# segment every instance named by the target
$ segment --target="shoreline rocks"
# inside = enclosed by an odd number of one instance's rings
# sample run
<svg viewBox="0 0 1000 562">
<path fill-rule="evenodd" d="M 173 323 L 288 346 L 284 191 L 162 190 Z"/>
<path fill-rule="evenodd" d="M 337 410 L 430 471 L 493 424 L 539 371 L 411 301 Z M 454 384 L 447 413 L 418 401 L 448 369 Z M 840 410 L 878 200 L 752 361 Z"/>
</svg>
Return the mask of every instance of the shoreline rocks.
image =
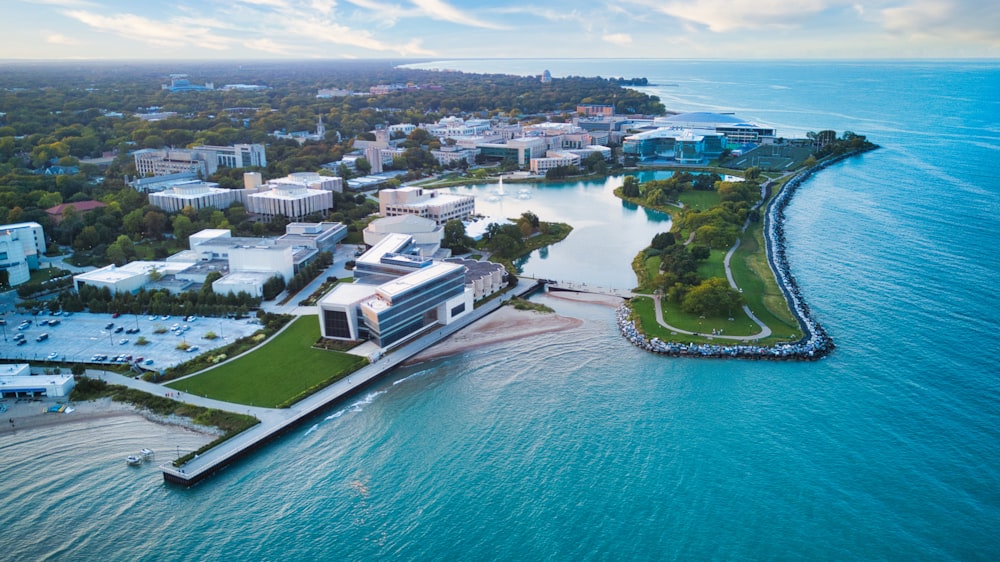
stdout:
<svg viewBox="0 0 1000 562">
<path fill-rule="evenodd" d="M 752 359 L 791 360 L 817 360 L 831 353 L 835 347 L 833 340 L 814 316 L 802 297 L 799 287 L 789 267 L 785 251 L 784 224 L 784 212 L 792 197 L 800 185 L 814 173 L 832 164 L 871 149 L 871 148 L 841 155 L 796 174 L 770 203 L 765 214 L 764 232 L 767 239 L 766 250 L 769 263 L 779 285 L 805 336 L 796 342 L 771 346 L 740 344 L 730 345 L 666 342 L 656 338 L 648 339 L 635 326 L 629 318 L 631 312 L 626 302 L 617 309 L 617 322 L 622 335 L 635 345 L 648 351 L 678 357 L 739 358 Z"/>
</svg>

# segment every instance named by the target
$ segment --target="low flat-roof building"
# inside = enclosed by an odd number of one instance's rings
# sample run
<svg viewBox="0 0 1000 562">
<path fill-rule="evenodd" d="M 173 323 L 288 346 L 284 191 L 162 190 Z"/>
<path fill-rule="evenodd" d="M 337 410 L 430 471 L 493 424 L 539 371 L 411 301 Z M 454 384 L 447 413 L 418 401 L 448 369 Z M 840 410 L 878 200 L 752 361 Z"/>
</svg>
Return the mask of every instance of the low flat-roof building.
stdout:
<svg viewBox="0 0 1000 562">
<path fill-rule="evenodd" d="M 532 158 L 530 164 L 530 169 L 533 173 L 543 175 L 551 169 L 561 167 L 565 167 L 579 168 L 582 159 L 580 155 L 564 150 L 549 150 L 544 157 L 536 158 Z"/>
<path fill-rule="evenodd" d="M 439 248 L 444 234 L 444 227 L 438 224 L 433 220 L 414 215 L 402 215 L 380 218 L 370 222 L 363 232 L 363 238 L 366 245 L 375 246 L 390 234 L 403 234 L 411 236 L 417 245 L 429 245 Z M 437 249 L 424 253 L 431 256 Z"/>
<path fill-rule="evenodd" d="M 415 187 L 405 187 L 397 189 L 382 189 L 379 193 L 380 214 L 385 217 L 408 215 L 414 215 L 432 220 L 439 225 L 443 225 L 448 221 L 454 219 L 462 220 L 475 213 L 475 198 L 470 195 L 460 195 L 447 193 L 437 190 L 426 190 Z"/>
<path fill-rule="evenodd" d="M 338 177 L 329 177 L 316 174 L 304 175 L 293 174 L 288 177 L 270 181 L 263 186 L 267 191 L 248 194 L 246 198 L 247 204 L 247 211 L 267 219 L 281 215 L 291 219 L 301 219 L 313 213 L 326 213 L 333 208 L 333 191 L 342 192 L 342 179 Z"/>
<path fill-rule="evenodd" d="M 2 364 L 0 368 L 0 395 L 4 398 L 39 397 L 50 397 L 61 398 L 68 397 L 76 383 L 73 374 L 57 375 L 30 375 L 30 366 L 26 364 Z"/>
<path fill-rule="evenodd" d="M 143 149 L 133 153 L 135 165 L 139 176 L 156 176 L 187 172 L 200 173 L 203 177 L 213 174 L 221 167 L 234 168 L 267 167 L 265 148 L 260 144 L 237 144 L 232 146 L 199 146 L 188 149 Z"/>
<path fill-rule="evenodd" d="M 306 223 L 297 222 L 286 225 L 286 234 L 277 238 L 276 245 L 313 248 L 319 252 L 334 252 L 337 245 L 347 236 L 348 230 L 347 226 L 341 223 L 332 222 Z"/>
<path fill-rule="evenodd" d="M 149 203 L 171 213 L 175 213 L 190 205 L 194 209 L 210 208 L 224 209 L 237 202 L 244 203 L 245 190 L 220 188 L 217 183 L 198 180 L 190 180 L 174 183 L 163 191 L 149 194 Z"/>
<path fill-rule="evenodd" d="M 121 266 L 110 265 L 102 268 L 74 275 L 74 284 L 77 291 L 84 285 L 107 289 L 112 293 L 134 293 L 149 283 L 151 275 L 154 271 L 158 274 L 153 277 L 164 275 L 173 275 L 189 267 L 192 263 L 186 262 L 156 261 L 134 261 Z"/>
</svg>

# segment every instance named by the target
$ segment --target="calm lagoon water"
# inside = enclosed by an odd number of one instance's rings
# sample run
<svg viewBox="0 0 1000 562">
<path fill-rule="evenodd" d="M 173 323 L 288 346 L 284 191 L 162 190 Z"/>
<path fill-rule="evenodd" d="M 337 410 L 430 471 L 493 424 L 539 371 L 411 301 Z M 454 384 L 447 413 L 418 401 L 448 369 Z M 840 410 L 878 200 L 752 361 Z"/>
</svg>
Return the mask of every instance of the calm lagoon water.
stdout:
<svg viewBox="0 0 1000 562">
<path fill-rule="evenodd" d="M 640 352 L 617 335 L 611 308 L 540 297 L 560 312 L 586 320 L 579 330 L 520 340 L 400 370 L 303 428 L 192 490 L 166 487 L 155 473 L 128 472 L 118 456 L 70 454 L 53 461 L 25 458 L 5 441 L 1 519 L 4 559 L 297 560 L 329 559 L 546 560 L 797 559 L 992 560 L 1000 550 L 1000 390 L 994 358 L 1000 350 L 997 289 L 1000 186 L 991 166 L 1000 151 L 1000 65 L 993 62 L 862 62 L 530 61 L 443 61 L 426 66 L 479 71 L 561 75 L 647 76 L 670 110 L 732 111 L 790 136 L 827 128 L 864 133 L 884 148 L 827 169 L 802 187 L 788 211 L 789 259 L 808 301 L 839 346 L 829 358 L 809 364 L 665 359 Z M 622 287 L 635 281 L 606 263 L 632 257 L 665 220 L 609 201 L 607 183 L 536 187 L 531 200 L 504 199 L 503 215 L 518 216 L 522 204 L 546 220 L 563 220 L 577 227 L 570 239 L 525 264 L 528 273 Z M 74 437 L 41 440 L 42 448 L 68 447 Z M 111 427 L 104 436 L 112 442 L 130 429 Z"/>
</svg>

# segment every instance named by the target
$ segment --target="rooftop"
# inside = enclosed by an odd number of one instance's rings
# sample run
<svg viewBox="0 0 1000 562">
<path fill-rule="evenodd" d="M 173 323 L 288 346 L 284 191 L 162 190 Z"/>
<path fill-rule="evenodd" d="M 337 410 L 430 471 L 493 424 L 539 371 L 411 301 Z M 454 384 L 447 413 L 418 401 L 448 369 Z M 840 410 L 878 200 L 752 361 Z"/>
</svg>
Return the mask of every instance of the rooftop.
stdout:
<svg viewBox="0 0 1000 562">
<path fill-rule="evenodd" d="M 459 264 L 442 262 L 438 262 L 428 267 L 420 269 L 414 272 L 379 286 L 378 293 L 391 299 L 449 272 L 465 267 Z"/>
</svg>

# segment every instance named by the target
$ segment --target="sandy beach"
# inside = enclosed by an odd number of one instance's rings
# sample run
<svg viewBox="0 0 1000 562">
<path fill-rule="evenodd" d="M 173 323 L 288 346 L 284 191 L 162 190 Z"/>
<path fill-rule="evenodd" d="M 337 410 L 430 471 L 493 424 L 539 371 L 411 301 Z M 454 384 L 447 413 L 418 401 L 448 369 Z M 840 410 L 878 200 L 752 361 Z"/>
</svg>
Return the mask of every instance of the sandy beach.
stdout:
<svg viewBox="0 0 1000 562">
<path fill-rule="evenodd" d="M 40 401 L 25 401 L 17 402 L 12 399 L 7 399 L 3 402 L 7 408 L 0 419 L 0 437 L 11 435 L 51 426 L 87 422 L 95 422 L 123 417 L 132 417 L 166 425 L 179 426 L 205 435 L 209 441 L 218 433 L 214 429 L 196 425 L 188 419 L 174 416 L 167 418 L 139 410 L 131 405 L 113 401 L 109 397 L 96 400 L 81 402 L 69 402 L 65 400 L 47 399 Z M 60 413 L 51 413 L 46 410 L 56 403 L 66 403 L 73 411 Z"/>
<path fill-rule="evenodd" d="M 0 418 L 0 438 L 34 429 L 71 423 L 92 422 L 130 416 L 161 424 L 176 426 L 202 434 L 210 441 L 217 433 L 216 429 L 196 425 L 186 418 L 174 416 L 162 417 L 137 409 L 131 405 L 112 401 L 109 397 L 96 400 L 71 403 L 65 400 L 47 399 L 40 401 L 26 401 L 4 400 L 7 410 Z M 516 309 L 511 306 L 503 306 L 497 311 L 411 359 L 408 364 L 423 362 L 525 337 L 574 329 L 584 323 L 581 319 L 550 313 Z M 569 300 L 614 308 L 620 304 L 621 298 L 570 292 L 552 292 L 546 298 Z M 73 410 L 69 413 L 49 413 L 48 407 L 58 403 L 68 403 Z"/>
<path fill-rule="evenodd" d="M 563 316 L 558 314 L 517 309 L 511 306 L 503 306 L 498 310 L 447 339 L 412 358 L 405 364 L 412 364 L 452 355 L 494 344 L 510 341 L 521 338 L 573 329 L 580 326 L 584 322 L 577 318 Z M 617 307 L 621 299 L 607 296 L 567 292 L 548 293 L 547 297 L 607 306 L 611 308 Z"/>
</svg>

